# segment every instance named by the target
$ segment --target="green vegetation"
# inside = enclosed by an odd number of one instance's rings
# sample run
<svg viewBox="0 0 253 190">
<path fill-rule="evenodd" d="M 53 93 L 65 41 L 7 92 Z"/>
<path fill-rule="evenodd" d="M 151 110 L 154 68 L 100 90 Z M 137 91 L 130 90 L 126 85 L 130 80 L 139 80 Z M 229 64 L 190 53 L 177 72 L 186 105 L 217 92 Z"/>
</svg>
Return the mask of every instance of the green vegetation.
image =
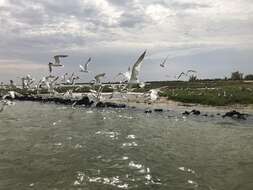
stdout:
<svg viewBox="0 0 253 190">
<path fill-rule="evenodd" d="M 175 84 L 164 87 L 160 95 L 169 98 L 167 99 L 188 103 L 198 103 L 202 104 L 220 106 L 236 104 L 253 104 L 253 83 L 250 83 L 242 81 L 197 81 L 193 82 L 184 82 L 179 84 L 175 86 Z"/>
</svg>

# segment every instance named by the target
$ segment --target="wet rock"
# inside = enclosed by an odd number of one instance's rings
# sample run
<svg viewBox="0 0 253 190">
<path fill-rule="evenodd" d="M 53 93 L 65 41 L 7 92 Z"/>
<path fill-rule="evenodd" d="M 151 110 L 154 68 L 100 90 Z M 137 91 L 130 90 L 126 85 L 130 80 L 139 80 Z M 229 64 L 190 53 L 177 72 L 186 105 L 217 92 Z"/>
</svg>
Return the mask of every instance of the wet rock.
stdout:
<svg viewBox="0 0 253 190">
<path fill-rule="evenodd" d="M 195 115 L 200 115 L 202 113 L 198 110 L 195 110 L 195 109 L 190 112 L 193 113 Z"/>
<path fill-rule="evenodd" d="M 105 106 L 106 105 L 102 102 L 98 102 L 96 105 L 97 108 L 104 108 Z"/>
<path fill-rule="evenodd" d="M 76 105 L 81 105 L 90 106 L 95 102 L 88 100 L 90 99 L 86 96 L 81 99 L 77 101 L 76 100 Z"/>
<path fill-rule="evenodd" d="M 183 115 L 190 115 L 190 112 L 186 111 L 181 114 Z"/>
<path fill-rule="evenodd" d="M 152 113 L 152 110 L 148 109 L 147 110 L 146 109 L 144 113 Z"/>
<path fill-rule="evenodd" d="M 126 104 L 119 104 L 111 102 L 98 102 L 96 105 L 96 107 L 101 108 L 107 107 L 110 108 L 126 108 L 127 107 Z"/>
<path fill-rule="evenodd" d="M 157 108 L 153 110 L 155 111 L 153 112 L 163 112 L 163 109 Z"/>
<path fill-rule="evenodd" d="M 246 118 L 248 115 L 247 114 L 243 114 L 237 111 L 234 110 L 226 113 L 222 116 L 223 118 L 228 117 L 241 120 L 246 120 Z"/>
<path fill-rule="evenodd" d="M 104 105 L 105 103 L 105 107 L 116 108 L 126 108 L 127 107 L 126 104 L 119 104 L 111 102 L 105 102 Z"/>
</svg>

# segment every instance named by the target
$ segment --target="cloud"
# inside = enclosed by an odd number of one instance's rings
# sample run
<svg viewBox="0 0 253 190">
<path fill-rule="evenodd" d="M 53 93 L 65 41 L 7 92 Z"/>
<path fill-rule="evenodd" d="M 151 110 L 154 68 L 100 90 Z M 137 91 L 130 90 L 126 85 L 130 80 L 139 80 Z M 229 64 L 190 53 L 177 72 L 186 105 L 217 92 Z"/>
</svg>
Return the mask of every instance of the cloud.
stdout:
<svg viewBox="0 0 253 190">
<path fill-rule="evenodd" d="M 205 52 L 211 52 L 215 50 L 230 49 L 253 49 L 253 2 L 249 0 L 207 0 L 203 1 L 197 0 L 87 0 L 58 1 L 46 0 L 38 1 L 28 0 L 0 0 L 0 49 L 0 65 L 20 65 L 28 63 L 34 65 L 46 65 L 52 56 L 61 53 L 71 55 L 66 62 L 77 63 L 89 56 L 93 56 L 97 61 L 92 68 L 99 73 L 100 68 L 106 69 L 110 66 L 109 72 L 115 73 L 119 72 L 123 64 L 127 67 L 144 49 L 148 49 L 150 61 L 154 62 L 160 57 L 170 54 L 175 58 L 180 56 L 201 55 Z M 0 72 L 0 80 L 5 78 L 2 74 L 6 71 L 8 66 L 2 66 Z M 68 69 L 75 70 L 78 65 L 69 63 Z M 22 67 L 28 71 L 30 67 Z M 189 57 L 189 64 L 193 62 Z M 13 64 L 12 60 L 19 60 Z M 237 57 L 243 58 L 237 53 Z M 144 67 L 143 73 L 147 72 Z"/>
</svg>

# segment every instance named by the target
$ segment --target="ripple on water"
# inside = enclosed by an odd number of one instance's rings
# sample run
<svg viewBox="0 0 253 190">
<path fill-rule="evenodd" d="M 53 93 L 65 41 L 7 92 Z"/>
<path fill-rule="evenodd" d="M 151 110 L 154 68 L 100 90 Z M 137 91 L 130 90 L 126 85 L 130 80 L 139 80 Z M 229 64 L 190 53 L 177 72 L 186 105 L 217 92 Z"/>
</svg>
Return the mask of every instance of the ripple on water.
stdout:
<svg viewBox="0 0 253 190">
<path fill-rule="evenodd" d="M 110 138 L 114 140 L 117 140 L 119 135 L 121 135 L 117 132 L 111 131 L 98 131 L 94 134 L 98 135 L 102 135 Z"/>
</svg>

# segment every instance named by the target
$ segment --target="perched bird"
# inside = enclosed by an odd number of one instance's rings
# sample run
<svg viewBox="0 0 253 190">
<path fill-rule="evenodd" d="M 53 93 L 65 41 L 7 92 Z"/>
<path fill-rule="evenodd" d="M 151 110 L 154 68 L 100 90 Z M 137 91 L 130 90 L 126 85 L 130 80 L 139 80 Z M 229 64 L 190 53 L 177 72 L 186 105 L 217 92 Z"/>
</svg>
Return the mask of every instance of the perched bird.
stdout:
<svg viewBox="0 0 253 190">
<path fill-rule="evenodd" d="M 85 64 L 85 66 L 79 65 L 80 69 L 80 72 L 84 72 L 88 73 L 89 71 L 88 70 L 88 66 L 91 61 L 91 58 L 89 58 Z"/>
<path fill-rule="evenodd" d="M 139 82 L 139 76 L 141 65 L 146 53 L 146 50 L 145 50 L 138 59 L 135 63 L 132 68 L 131 76 L 130 77 L 129 84 L 138 84 Z"/>
</svg>

